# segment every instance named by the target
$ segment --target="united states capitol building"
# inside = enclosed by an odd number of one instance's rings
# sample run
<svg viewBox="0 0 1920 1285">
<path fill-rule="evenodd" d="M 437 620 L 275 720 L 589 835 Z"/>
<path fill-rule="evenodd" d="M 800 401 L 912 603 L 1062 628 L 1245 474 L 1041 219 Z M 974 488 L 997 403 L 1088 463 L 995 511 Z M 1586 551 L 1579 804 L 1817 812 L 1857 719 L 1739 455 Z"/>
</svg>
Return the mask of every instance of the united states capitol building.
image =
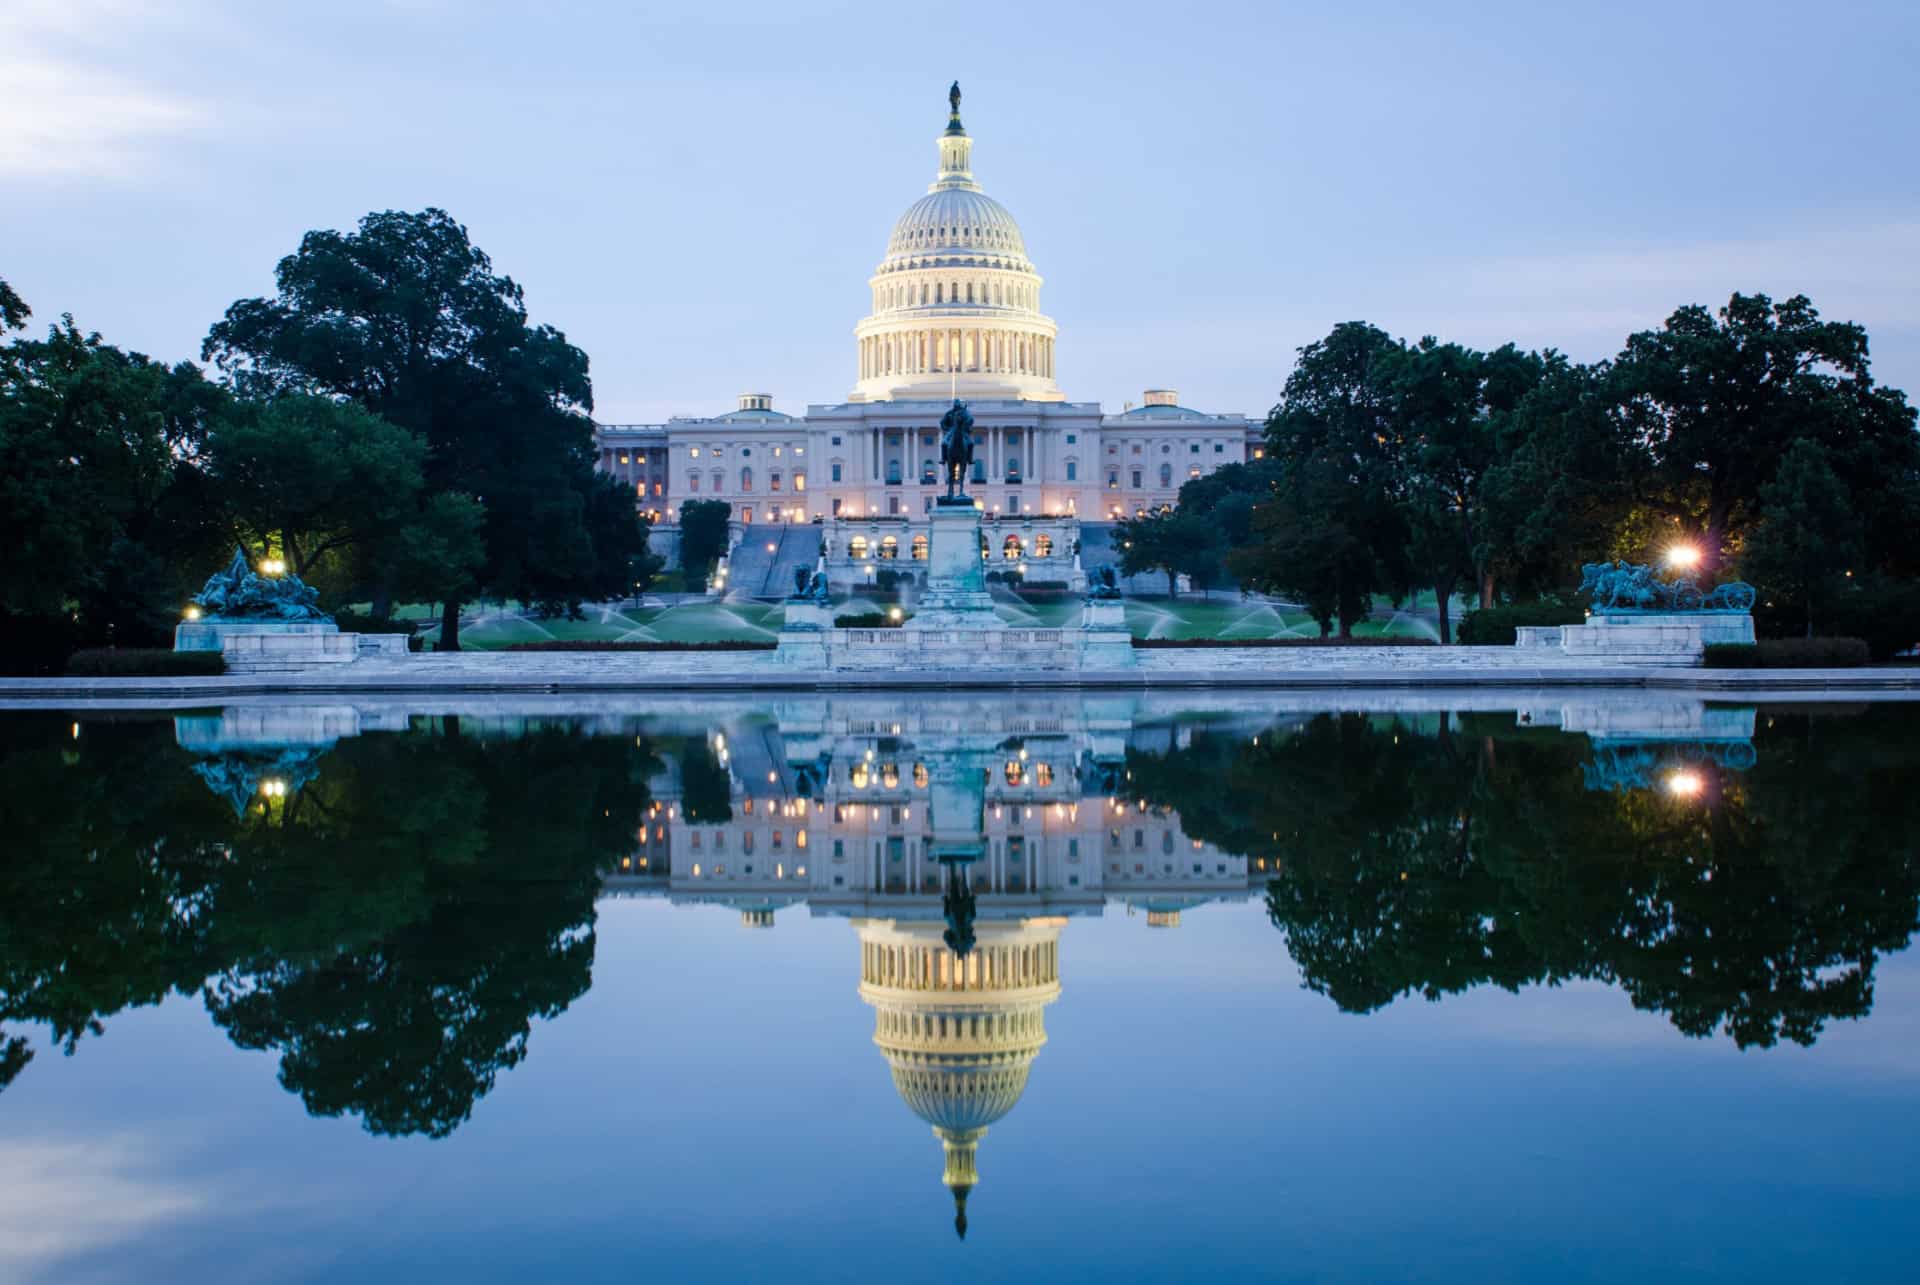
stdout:
<svg viewBox="0 0 1920 1285">
<path fill-rule="evenodd" d="M 1070 580 L 1084 538 L 1092 554 L 1112 521 L 1173 503 L 1184 482 L 1260 454 L 1261 425 L 1242 414 L 1210 414 L 1186 408 L 1172 389 L 1148 389 L 1141 405 L 1108 415 L 1099 403 L 1069 401 L 1057 382 L 1058 326 L 1042 309 L 1042 280 L 1015 219 L 976 181 L 955 85 L 933 184 L 897 220 L 869 284 L 871 312 L 854 327 L 855 382 L 844 401 L 808 405 L 800 415 L 776 409 L 767 393 L 742 393 L 730 412 L 648 425 L 597 425 L 598 467 L 634 486 L 643 510 L 669 530 L 688 500 L 722 500 L 732 507 L 732 588 L 749 594 L 785 592 L 794 567 L 811 566 L 824 553 L 837 583 L 868 581 L 882 568 L 907 576 L 927 552 L 926 517 L 940 488 L 938 422 L 955 397 L 967 403 L 975 419 L 976 454 L 968 490 L 985 514 L 989 564 L 1016 565 L 1029 581 Z"/>
</svg>

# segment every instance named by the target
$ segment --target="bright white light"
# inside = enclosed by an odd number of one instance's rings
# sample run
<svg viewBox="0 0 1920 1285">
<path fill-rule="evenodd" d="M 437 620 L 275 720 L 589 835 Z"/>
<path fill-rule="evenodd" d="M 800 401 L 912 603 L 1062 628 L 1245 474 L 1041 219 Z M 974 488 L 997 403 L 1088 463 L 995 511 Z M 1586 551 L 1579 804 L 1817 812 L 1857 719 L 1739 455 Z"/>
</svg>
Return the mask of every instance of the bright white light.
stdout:
<svg viewBox="0 0 1920 1285">
<path fill-rule="evenodd" d="M 1665 560 L 1668 566 L 1676 570 L 1687 570 L 1696 567 L 1701 560 L 1702 554 L 1698 547 L 1687 544 L 1679 544 L 1667 549 Z"/>
<path fill-rule="evenodd" d="M 1665 783 L 1667 791 L 1676 798 L 1691 799 L 1698 797 L 1705 789 L 1705 780 L 1698 772 L 1682 769 L 1673 772 L 1667 776 Z"/>
</svg>

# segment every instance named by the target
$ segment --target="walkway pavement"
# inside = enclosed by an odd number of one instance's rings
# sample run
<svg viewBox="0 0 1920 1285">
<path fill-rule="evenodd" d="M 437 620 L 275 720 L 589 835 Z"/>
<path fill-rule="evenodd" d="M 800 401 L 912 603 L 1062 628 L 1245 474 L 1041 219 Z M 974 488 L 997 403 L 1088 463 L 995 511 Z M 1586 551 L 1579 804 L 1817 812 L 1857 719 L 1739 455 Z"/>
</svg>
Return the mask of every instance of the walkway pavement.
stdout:
<svg viewBox="0 0 1920 1285">
<path fill-rule="evenodd" d="M 169 678 L 0 678 L 0 706 L 132 696 L 217 699 L 270 693 L 737 691 L 1258 688 L 1289 689 L 1600 687 L 1715 692 L 1920 693 L 1920 666 L 1823 670 L 1733 670 L 1567 661 L 1542 664 L 1538 654 L 1506 648 L 1351 647 L 1138 650 L 1135 668 L 1109 671 L 1006 671 L 832 672 L 786 668 L 769 652 L 497 652 L 432 653 L 281 672 Z"/>
</svg>

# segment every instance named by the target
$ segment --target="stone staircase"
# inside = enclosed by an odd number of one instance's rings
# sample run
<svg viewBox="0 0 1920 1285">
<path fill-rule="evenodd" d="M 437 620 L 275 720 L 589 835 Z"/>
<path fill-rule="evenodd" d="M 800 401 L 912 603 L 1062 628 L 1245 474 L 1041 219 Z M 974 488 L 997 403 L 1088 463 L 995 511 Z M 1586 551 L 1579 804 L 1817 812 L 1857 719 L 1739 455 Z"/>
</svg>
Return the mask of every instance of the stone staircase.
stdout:
<svg viewBox="0 0 1920 1285">
<path fill-rule="evenodd" d="M 795 572 L 803 567 L 811 573 L 822 554 L 824 528 L 810 524 L 788 524 L 782 528 L 773 566 L 768 574 L 762 596 L 773 598 L 784 598 L 793 592 Z"/>
<path fill-rule="evenodd" d="M 819 558 L 822 546 L 822 528 L 809 524 L 758 524 L 746 527 L 729 558 L 728 590 L 749 598 L 783 599 L 793 592 L 795 569 L 803 566 L 811 570 Z"/>
</svg>

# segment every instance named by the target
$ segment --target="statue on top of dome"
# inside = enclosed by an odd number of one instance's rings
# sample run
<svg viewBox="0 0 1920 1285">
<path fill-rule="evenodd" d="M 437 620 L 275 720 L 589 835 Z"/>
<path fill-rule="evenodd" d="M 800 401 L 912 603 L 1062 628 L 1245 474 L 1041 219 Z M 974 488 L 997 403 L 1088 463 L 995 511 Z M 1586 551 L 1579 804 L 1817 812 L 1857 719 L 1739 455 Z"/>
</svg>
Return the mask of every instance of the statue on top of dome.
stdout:
<svg viewBox="0 0 1920 1285">
<path fill-rule="evenodd" d="M 963 402 L 956 398 L 952 406 L 943 416 L 940 422 L 941 434 L 940 461 L 947 474 L 947 493 L 942 502 L 959 502 L 967 499 L 962 488 L 967 472 L 973 463 L 974 453 L 972 435 L 973 417 Z"/>
<path fill-rule="evenodd" d="M 961 90 L 957 79 L 951 86 L 949 92 L 950 112 L 954 119 L 958 117 L 961 98 Z"/>
</svg>

